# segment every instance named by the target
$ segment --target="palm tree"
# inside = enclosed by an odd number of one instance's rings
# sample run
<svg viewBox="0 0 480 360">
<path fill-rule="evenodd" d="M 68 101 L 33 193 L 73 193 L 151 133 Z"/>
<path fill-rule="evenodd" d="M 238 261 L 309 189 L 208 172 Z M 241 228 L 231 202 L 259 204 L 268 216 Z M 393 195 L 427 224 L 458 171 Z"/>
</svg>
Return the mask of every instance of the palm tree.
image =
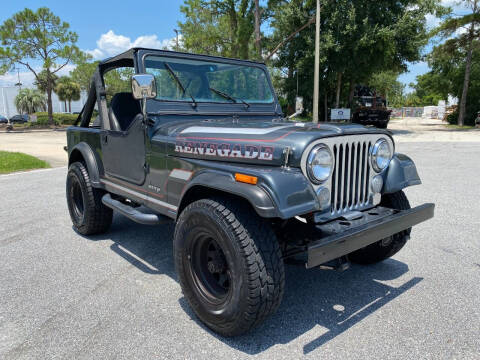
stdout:
<svg viewBox="0 0 480 360">
<path fill-rule="evenodd" d="M 80 94 L 81 90 L 80 85 L 75 82 L 70 78 L 65 76 L 58 79 L 57 84 L 55 88 L 55 92 L 58 96 L 61 101 L 68 102 L 69 106 L 69 112 L 71 112 L 71 101 L 75 101 L 80 99 Z M 66 111 L 66 105 L 65 108 Z"/>
<path fill-rule="evenodd" d="M 25 88 L 25 89 L 20 90 L 15 99 L 15 105 L 19 113 L 23 113 L 32 114 L 40 110 L 45 111 L 46 107 L 46 99 L 44 94 L 40 91 L 36 89 Z"/>
</svg>

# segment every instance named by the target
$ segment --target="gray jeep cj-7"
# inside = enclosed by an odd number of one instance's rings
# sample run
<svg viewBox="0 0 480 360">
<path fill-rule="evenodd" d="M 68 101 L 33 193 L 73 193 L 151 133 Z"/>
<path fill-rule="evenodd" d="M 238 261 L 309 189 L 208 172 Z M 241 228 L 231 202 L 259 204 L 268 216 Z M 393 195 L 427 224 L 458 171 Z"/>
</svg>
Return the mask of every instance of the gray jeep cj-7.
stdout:
<svg viewBox="0 0 480 360">
<path fill-rule="evenodd" d="M 307 123 L 290 121 L 283 116 L 265 64 L 254 62 L 140 48 L 135 48 L 100 63 L 93 77 L 88 99 L 75 125 L 67 129 L 69 165 L 66 186 L 68 207 L 75 230 L 84 236 L 106 232 L 112 224 L 112 209 L 141 224 L 155 225 L 168 219 L 174 222 L 173 248 L 176 270 L 185 297 L 202 322 L 219 334 L 231 336 L 243 333 L 260 323 L 278 308 L 284 292 L 284 259 L 304 260 L 307 268 L 320 266 L 345 269 L 350 262 L 369 264 L 381 261 L 397 253 L 409 239 L 412 226 L 433 217 L 434 204 L 425 204 L 411 208 L 402 188 L 421 183 L 414 163 L 409 157 L 395 152 L 394 140 L 388 131 L 353 124 Z M 127 68 L 131 77 L 131 91 L 115 93 L 108 102 L 104 75 L 119 68 Z M 163 238 L 160 230 L 158 241 L 171 241 Z M 95 105 L 99 116 L 93 119 Z"/>
</svg>

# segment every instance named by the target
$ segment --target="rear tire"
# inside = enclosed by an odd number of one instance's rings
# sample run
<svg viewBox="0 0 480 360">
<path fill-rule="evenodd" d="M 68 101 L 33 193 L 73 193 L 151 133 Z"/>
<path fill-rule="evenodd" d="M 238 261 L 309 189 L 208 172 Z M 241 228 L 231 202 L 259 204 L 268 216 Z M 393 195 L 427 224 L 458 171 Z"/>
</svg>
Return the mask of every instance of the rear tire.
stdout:
<svg viewBox="0 0 480 360">
<path fill-rule="evenodd" d="M 348 255 L 350 261 L 360 264 L 371 264 L 379 262 L 391 257 L 401 250 L 408 240 L 411 232 L 411 228 L 409 228 L 356 251 Z M 381 206 L 402 210 L 406 210 L 411 208 L 408 200 L 404 192 L 400 190 L 400 191 L 390 194 L 383 195 L 380 205 Z"/>
<path fill-rule="evenodd" d="M 176 269 L 185 298 L 201 321 L 214 331 L 224 336 L 233 336 L 242 334 L 260 323 L 277 309 L 281 302 L 284 291 L 284 266 L 280 249 L 276 238 L 271 228 L 247 205 L 224 199 L 202 199 L 187 206 L 180 216 L 176 226 L 174 237 L 174 253 Z"/>
<path fill-rule="evenodd" d="M 66 191 L 67 202 L 70 215 L 73 225 L 76 231 L 83 235 L 92 235 L 106 232 L 112 224 L 113 211 L 104 205 L 101 200 L 105 192 L 92 186 L 90 180 L 88 172 L 84 164 L 80 162 L 75 162 L 70 165 L 67 176 Z"/>
</svg>

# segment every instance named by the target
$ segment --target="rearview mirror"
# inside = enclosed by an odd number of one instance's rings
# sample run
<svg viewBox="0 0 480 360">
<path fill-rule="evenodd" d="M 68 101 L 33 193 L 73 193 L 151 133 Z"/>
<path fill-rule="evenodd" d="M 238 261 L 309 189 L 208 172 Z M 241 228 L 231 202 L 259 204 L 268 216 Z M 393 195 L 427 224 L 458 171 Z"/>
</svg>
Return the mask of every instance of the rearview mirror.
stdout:
<svg viewBox="0 0 480 360">
<path fill-rule="evenodd" d="M 155 79 L 153 75 L 149 74 L 137 74 L 132 76 L 132 94 L 134 98 L 138 100 L 145 99 L 150 99 L 155 98 L 157 94 L 156 89 Z"/>
</svg>

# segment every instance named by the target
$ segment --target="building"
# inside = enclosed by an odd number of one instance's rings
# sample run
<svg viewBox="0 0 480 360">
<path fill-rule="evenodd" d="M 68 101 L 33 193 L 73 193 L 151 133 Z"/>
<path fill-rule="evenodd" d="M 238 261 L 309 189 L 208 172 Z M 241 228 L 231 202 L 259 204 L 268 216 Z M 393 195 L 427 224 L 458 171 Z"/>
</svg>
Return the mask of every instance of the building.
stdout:
<svg viewBox="0 0 480 360">
<path fill-rule="evenodd" d="M 19 91 L 19 87 L 13 86 L 8 87 L 0 87 L 0 114 L 8 118 L 19 113 L 16 108 L 14 101 Z M 57 95 L 54 93 L 52 93 L 52 98 L 53 112 L 61 113 L 68 112 L 68 102 L 67 105 L 67 109 L 65 109 L 65 103 L 59 100 Z M 80 112 L 87 99 L 87 93 L 82 91 L 81 95 L 80 100 L 76 101 L 72 101 L 71 106 L 72 112 Z"/>
</svg>

